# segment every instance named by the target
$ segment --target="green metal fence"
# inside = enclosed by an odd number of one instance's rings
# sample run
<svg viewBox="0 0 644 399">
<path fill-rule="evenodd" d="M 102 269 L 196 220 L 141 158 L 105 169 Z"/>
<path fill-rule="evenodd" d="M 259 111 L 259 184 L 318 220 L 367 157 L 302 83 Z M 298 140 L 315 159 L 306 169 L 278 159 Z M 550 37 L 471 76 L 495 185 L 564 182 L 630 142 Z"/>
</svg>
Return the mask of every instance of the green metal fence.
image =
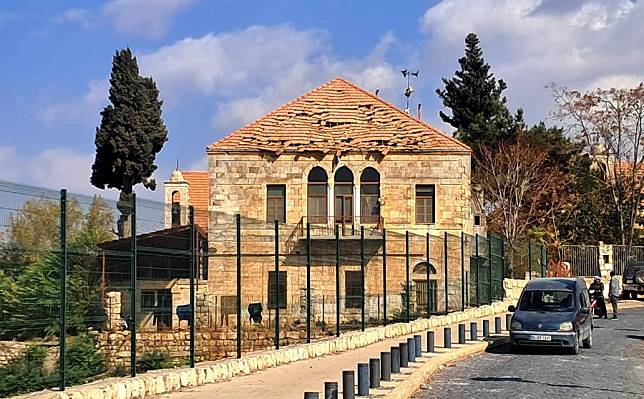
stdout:
<svg viewBox="0 0 644 399">
<path fill-rule="evenodd" d="M 22 391 L 3 391 L 0 381 L 0 397 L 32 390 L 67 386 L 113 375 L 135 375 L 148 369 L 185 364 L 192 367 L 197 362 L 306 342 L 349 331 L 461 310 L 503 299 L 503 278 L 509 276 L 505 242 L 501 237 L 445 232 L 436 235 L 365 225 L 346 231 L 337 225 L 269 223 L 233 215 L 198 215 L 190 206 L 175 210 L 178 218 L 174 222 L 166 205 L 133 197 L 127 203 L 0 182 L 0 340 L 21 342 L 33 352 L 28 356 L 16 355 L 11 364 L 36 360 L 40 381 Z M 528 243 L 528 255 L 516 255 L 530 269 L 543 249 Z M 122 211 L 127 214 L 126 237 L 118 238 L 115 225 Z M 211 228 L 203 229 L 194 220 L 206 216 Z M 45 358 L 54 360 L 56 367 L 48 368 Z"/>
</svg>

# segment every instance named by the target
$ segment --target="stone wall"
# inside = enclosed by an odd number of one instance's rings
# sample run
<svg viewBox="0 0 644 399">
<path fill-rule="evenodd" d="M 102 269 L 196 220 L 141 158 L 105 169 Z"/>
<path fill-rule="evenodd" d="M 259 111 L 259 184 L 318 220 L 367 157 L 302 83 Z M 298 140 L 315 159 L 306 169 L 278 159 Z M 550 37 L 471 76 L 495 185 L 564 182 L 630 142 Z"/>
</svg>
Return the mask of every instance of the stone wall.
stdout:
<svg viewBox="0 0 644 399">
<path fill-rule="evenodd" d="M 0 341 L 0 367 L 9 364 L 10 361 L 20 356 L 31 345 L 27 342 L 9 341 Z"/>
</svg>

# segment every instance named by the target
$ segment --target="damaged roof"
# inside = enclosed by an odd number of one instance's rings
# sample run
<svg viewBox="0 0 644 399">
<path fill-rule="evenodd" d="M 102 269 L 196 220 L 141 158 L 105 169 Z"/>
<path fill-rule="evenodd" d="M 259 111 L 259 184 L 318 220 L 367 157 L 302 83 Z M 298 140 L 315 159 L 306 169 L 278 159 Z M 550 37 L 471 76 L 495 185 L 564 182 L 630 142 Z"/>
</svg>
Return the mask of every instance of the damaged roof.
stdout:
<svg viewBox="0 0 644 399">
<path fill-rule="evenodd" d="M 207 152 L 226 152 L 267 151 L 278 155 L 285 152 L 294 153 L 313 152 L 334 153 L 339 154 L 350 151 L 380 152 L 384 155 L 390 152 L 469 152 L 470 148 L 459 141 L 445 134 L 343 78 L 338 77 L 285 104 L 248 125 L 239 129 L 207 147 Z"/>
</svg>

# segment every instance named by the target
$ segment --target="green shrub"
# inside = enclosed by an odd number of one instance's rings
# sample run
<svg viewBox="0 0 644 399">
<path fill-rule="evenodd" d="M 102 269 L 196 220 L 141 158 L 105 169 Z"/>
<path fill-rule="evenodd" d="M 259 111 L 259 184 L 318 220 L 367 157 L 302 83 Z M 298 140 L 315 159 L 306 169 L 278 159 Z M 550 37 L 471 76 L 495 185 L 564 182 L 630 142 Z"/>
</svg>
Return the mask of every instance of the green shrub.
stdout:
<svg viewBox="0 0 644 399">
<path fill-rule="evenodd" d="M 58 373 L 52 373 L 45 370 L 43 366 L 47 353 L 46 347 L 32 346 L 27 349 L 22 355 L 14 359 L 6 366 L 0 368 L 0 397 L 5 397 L 32 392 L 55 386 L 58 380 Z"/>
<path fill-rule="evenodd" d="M 137 360 L 137 372 L 145 372 L 151 370 L 170 368 L 174 367 L 174 365 L 168 354 L 163 352 L 157 351 L 146 353 Z"/>
<path fill-rule="evenodd" d="M 66 355 L 67 369 L 67 381 L 68 385 L 75 385 L 85 383 L 93 377 L 106 372 L 104 356 L 96 349 L 94 340 L 91 336 L 85 335 L 79 335 L 72 339 L 68 347 Z"/>
</svg>

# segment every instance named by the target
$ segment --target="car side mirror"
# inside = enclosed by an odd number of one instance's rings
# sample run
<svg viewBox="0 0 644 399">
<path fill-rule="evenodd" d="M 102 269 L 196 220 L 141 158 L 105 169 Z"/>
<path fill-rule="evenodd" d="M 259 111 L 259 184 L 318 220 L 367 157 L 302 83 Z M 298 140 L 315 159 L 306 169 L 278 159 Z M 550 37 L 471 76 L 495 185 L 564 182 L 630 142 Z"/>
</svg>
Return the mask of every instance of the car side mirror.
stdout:
<svg viewBox="0 0 644 399">
<path fill-rule="evenodd" d="M 580 310 L 581 313 L 584 314 L 590 314 L 590 309 L 587 307 L 581 307 Z"/>
<path fill-rule="evenodd" d="M 509 307 L 508 305 L 508 311 L 511 312 L 515 312 L 516 308 L 514 305 L 510 305 Z"/>
</svg>

